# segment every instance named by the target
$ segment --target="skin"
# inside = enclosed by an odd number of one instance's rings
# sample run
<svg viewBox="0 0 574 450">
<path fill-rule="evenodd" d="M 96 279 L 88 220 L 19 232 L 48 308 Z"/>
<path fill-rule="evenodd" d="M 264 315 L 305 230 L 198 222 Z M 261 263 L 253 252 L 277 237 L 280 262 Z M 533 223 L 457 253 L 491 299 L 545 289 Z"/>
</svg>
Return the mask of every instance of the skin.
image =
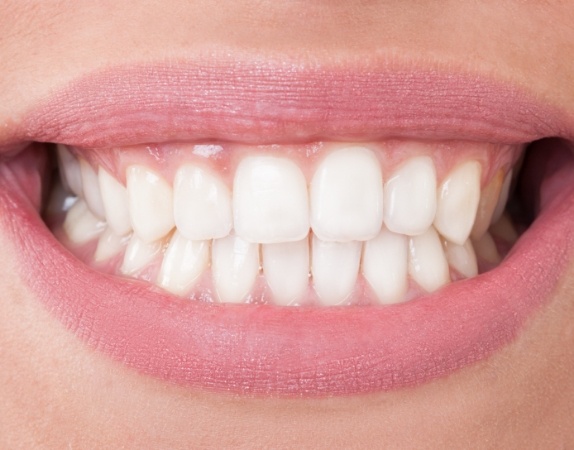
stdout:
<svg viewBox="0 0 574 450">
<path fill-rule="evenodd" d="M 487 360 L 464 369 L 451 376 L 412 389 L 354 397 L 309 400 L 242 397 L 198 391 L 172 386 L 137 374 L 87 348 L 44 311 L 27 286 L 13 272 L 18 251 L 0 227 L 0 362 L 0 448 L 371 448 L 564 448 L 574 445 L 574 384 L 570 378 L 574 370 L 574 260 L 548 305 L 531 320 L 516 340 Z M 129 62 L 161 61 L 169 57 L 191 57 L 217 51 L 276 56 L 289 54 L 311 62 L 362 55 L 368 59 L 380 54 L 428 59 L 433 63 L 467 65 L 527 87 L 546 102 L 574 111 L 574 4 L 556 1 L 459 2 L 381 1 L 234 1 L 216 9 L 212 1 L 127 2 L 3 1 L 0 8 L 0 125 L 17 119 L 42 97 L 80 75 L 98 68 Z"/>
</svg>

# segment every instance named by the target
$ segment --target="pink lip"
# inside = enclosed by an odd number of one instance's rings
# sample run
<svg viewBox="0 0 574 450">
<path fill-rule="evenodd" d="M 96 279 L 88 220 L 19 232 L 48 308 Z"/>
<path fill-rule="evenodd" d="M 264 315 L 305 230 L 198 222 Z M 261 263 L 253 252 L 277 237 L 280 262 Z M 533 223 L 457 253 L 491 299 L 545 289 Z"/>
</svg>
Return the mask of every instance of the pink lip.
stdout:
<svg viewBox="0 0 574 450">
<path fill-rule="evenodd" d="M 316 396 L 364 393 L 415 385 L 445 375 L 484 358 L 511 341 L 531 315 L 547 301 L 574 254 L 574 242 L 563 237 L 574 235 L 574 184 L 567 179 L 573 168 L 568 165 L 545 185 L 548 192 L 562 180 L 560 194 L 547 204 L 543 213 L 500 267 L 476 278 L 451 285 L 437 293 L 406 304 L 381 308 L 292 309 L 257 305 L 227 306 L 185 301 L 156 291 L 149 285 L 99 274 L 77 261 L 54 239 L 24 196 L 13 176 L 18 160 L 1 165 L 0 214 L 3 231 L 18 247 L 21 276 L 41 301 L 69 329 L 93 347 L 143 373 L 166 380 L 200 388 L 244 393 Z M 535 127 L 526 122 L 527 115 L 549 113 L 550 109 L 530 102 L 519 91 L 470 78 L 416 73 L 402 83 L 399 72 L 371 75 L 378 80 L 393 80 L 392 89 L 382 83 L 369 88 L 367 74 L 340 76 L 317 71 L 311 76 L 293 73 L 294 91 L 282 92 L 289 74 L 280 72 L 274 85 L 271 72 L 263 72 L 260 78 L 232 82 L 228 73 L 215 77 L 202 72 L 160 69 L 145 71 L 145 80 L 138 70 L 121 70 L 83 79 L 32 113 L 12 136 L 85 145 L 141 140 L 185 134 L 183 119 L 189 119 L 186 129 L 199 129 L 201 135 L 232 139 L 255 123 L 257 131 L 270 130 L 272 137 L 286 137 L 301 125 L 306 137 L 324 134 L 344 135 L 383 129 L 385 111 L 391 115 L 384 134 L 406 133 L 419 125 L 424 135 L 431 125 L 441 126 L 439 134 L 503 141 L 521 141 L 564 131 L 560 119 L 547 120 Z M 356 101 L 357 92 L 345 85 L 344 80 L 388 96 L 383 107 L 368 96 Z M 350 106 L 355 98 L 359 121 L 352 121 L 350 112 L 338 112 L 338 106 Z M 323 108 L 302 97 L 302 92 L 325 100 Z M 202 76 L 204 90 L 190 83 Z M 155 106 L 153 113 L 141 113 L 140 108 Z M 215 107 L 227 99 L 222 113 Z M 127 87 L 135 92 L 128 103 Z M 321 130 L 321 110 L 327 125 Z M 80 121 L 83 116 L 91 118 L 85 126 Z M 439 104 L 446 95 L 448 108 Z M 443 114 L 428 118 L 429 111 Z M 244 75 L 257 73 L 243 68 Z M 426 92 L 432 85 L 434 94 Z"/>
<path fill-rule="evenodd" d="M 152 142 L 158 140 L 196 140 L 215 139 L 256 143 L 274 143 L 313 140 L 321 138 L 353 140 L 403 136 L 439 139 L 451 138 L 506 143 L 530 142 L 542 136 L 563 136 L 569 132 L 563 112 L 534 100 L 519 88 L 469 74 L 407 68 L 400 70 L 386 66 L 328 67 L 305 67 L 295 64 L 263 62 L 257 64 L 216 62 L 197 64 L 183 63 L 166 66 L 128 67 L 104 71 L 83 77 L 33 109 L 6 140 L 55 142 L 90 148 Z"/>
</svg>

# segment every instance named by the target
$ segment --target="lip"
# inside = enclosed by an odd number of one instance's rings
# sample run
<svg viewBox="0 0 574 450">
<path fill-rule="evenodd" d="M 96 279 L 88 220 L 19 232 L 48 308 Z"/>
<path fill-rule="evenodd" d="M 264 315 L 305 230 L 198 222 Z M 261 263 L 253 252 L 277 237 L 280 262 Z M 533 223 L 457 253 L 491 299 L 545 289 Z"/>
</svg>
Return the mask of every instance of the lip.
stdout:
<svg viewBox="0 0 574 450">
<path fill-rule="evenodd" d="M 386 307 L 324 308 L 284 308 L 265 305 L 221 305 L 187 301 L 159 292 L 148 284 L 97 273 L 74 258 L 55 240 L 23 193 L 13 178 L 15 161 L 3 163 L 0 184 L 0 220 L 5 234 L 18 248 L 19 273 L 38 299 L 69 329 L 90 346 L 143 373 L 160 379 L 199 388 L 242 393 L 305 396 L 344 395 L 382 391 L 417 385 L 451 373 L 485 358 L 513 340 L 534 312 L 547 302 L 574 254 L 574 242 L 562 239 L 574 231 L 574 187 L 570 181 L 545 206 L 542 214 L 497 269 L 469 280 L 454 283 L 434 294 L 400 305 Z M 12 133 L 7 142 L 46 140 L 81 146 L 116 145 L 154 140 L 192 138 L 187 130 L 194 130 L 193 138 L 253 139 L 265 130 L 277 142 L 286 139 L 309 139 L 325 135 L 339 137 L 372 135 L 398 136 L 466 139 L 514 143 L 533 140 L 543 136 L 568 136 L 567 118 L 560 112 L 535 101 L 519 89 L 474 76 L 417 72 L 404 79 L 405 72 L 327 72 L 323 70 L 275 72 L 241 66 L 226 71 L 177 67 L 121 69 L 84 77 L 33 110 Z M 366 98 L 357 102 L 356 86 L 363 86 Z M 312 100 L 323 99 L 322 106 L 312 106 L 307 93 L 312 92 Z M 214 99 L 229 99 L 222 112 Z M 191 86 L 202 75 L 202 88 Z M 245 92 L 256 80 L 261 87 Z M 290 76 L 295 86 L 285 92 Z M 233 81 L 239 69 L 245 76 Z M 356 103 L 350 111 L 338 108 Z M 154 106 L 153 114 L 140 113 Z M 87 123 L 81 123 L 80 117 L 91 117 Z M 546 183 L 549 192 L 557 183 Z M 369 77 L 377 79 L 370 88 Z"/>
<path fill-rule="evenodd" d="M 403 137 L 427 139 L 461 139 L 511 144 L 529 142 L 544 136 L 566 136 L 573 130 L 569 125 L 574 119 L 562 111 L 547 104 L 519 87 L 461 69 L 456 72 L 438 67 L 430 69 L 385 60 L 369 64 L 314 66 L 282 61 L 235 62 L 214 58 L 214 62 L 175 62 L 165 65 L 119 67 L 85 75 L 35 106 L 3 140 L 0 136 L 0 147 L 16 142 L 32 141 L 55 142 L 86 148 L 130 145 L 165 140 L 203 140 L 214 139 L 240 142 L 268 144 L 327 139 L 361 140 Z"/>
</svg>

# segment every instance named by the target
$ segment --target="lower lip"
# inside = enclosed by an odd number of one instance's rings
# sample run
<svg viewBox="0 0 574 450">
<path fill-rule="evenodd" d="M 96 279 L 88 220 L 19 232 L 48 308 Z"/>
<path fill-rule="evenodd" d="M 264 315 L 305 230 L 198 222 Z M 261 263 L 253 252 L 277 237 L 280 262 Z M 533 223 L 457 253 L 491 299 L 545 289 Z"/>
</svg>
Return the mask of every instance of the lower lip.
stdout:
<svg viewBox="0 0 574 450">
<path fill-rule="evenodd" d="M 219 305 L 188 301 L 157 292 L 149 285 L 97 273 L 75 259 L 53 237 L 15 183 L 4 176 L 0 178 L 0 221 L 3 233 L 18 249 L 20 273 L 25 283 L 52 314 L 87 344 L 142 373 L 168 381 L 203 389 L 262 395 L 306 396 L 345 395 L 389 390 L 420 384 L 446 375 L 486 357 L 513 340 L 527 319 L 548 300 L 574 254 L 574 241 L 563 238 L 574 235 L 574 187 L 572 182 L 549 204 L 536 222 L 517 244 L 509 257 L 496 269 L 473 279 L 455 283 L 434 294 L 409 303 L 389 307 L 307 308 L 284 308 L 262 305 Z"/>
</svg>

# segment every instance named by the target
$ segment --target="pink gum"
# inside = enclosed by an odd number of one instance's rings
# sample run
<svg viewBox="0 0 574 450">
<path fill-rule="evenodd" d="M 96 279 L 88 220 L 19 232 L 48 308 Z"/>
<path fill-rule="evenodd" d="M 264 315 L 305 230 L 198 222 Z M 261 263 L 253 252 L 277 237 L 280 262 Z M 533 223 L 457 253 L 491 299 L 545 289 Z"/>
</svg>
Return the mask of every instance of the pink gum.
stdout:
<svg viewBox="0 0 574 450">
<path fill-rule="evenodd" d="M 306 144 L 249 146 L 235 143 L 175 143 L 153 144 L 119 148 L 91 149 L 70 148 L 74 154 L 85 159 L 95 168 L 101 166 L 125 184 L 125 172 L 128 166 L 135 164 L 144 165 L 155 171 L 171 183 L 178 168 L 185 163 L 193 163 L 210 168 L 219 174 L 226 183 L 231 187 L 235 170 L 242 158 L 251 155 L 270 155 L 288 157 L 297 163 L 309 181 L 318 163 L 333 149 L 357 145 L 367 147 L 373 150 L 379 159 L 385 181 L 406 159 L 418 156 L 430 156 L 434 161 L 439 182 L 445 177 L 447 173 L 463 161 L 475 160 L 483 164 L 482 187 L 486 186 L 501 168 L 505 173 L 518 161 L 524 145 L 506 145 L 459 141 L 421 142 L 398 140 L 388 140 L 381 142 L 341 143 L 337 142 L 315 142 Z"/>
</svg>

